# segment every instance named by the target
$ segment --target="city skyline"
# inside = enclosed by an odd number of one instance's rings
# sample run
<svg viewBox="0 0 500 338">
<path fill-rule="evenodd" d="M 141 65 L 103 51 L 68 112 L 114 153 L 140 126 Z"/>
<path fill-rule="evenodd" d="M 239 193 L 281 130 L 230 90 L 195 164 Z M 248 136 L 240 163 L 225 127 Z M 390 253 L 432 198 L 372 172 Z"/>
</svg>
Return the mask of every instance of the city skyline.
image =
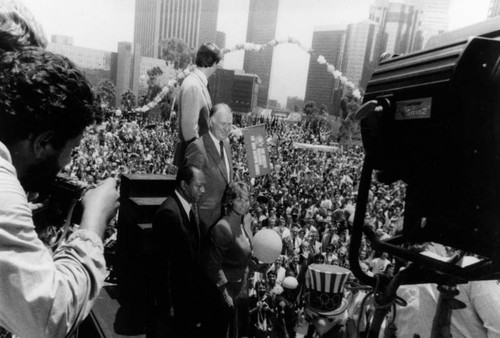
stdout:
<svg viewBox="0 0 500 338">
<path fill-rule="evenodd" d="M 26 0 L 24 1 L 44 27 L 48 37 L 53 34 L 67 35 L 74 38 L 74 44 L 78 46 L 115 51 L 119 41 L 133 42 L 135 0 L 110 0 L 102 1 L 90 0 L 83 2 L 72 0 Z M 278 38 L 293 36 L 297 38 L 306 46 L 311 46 L 314 25 L 334 24 L 345 25 L 362 21 L 368 17 L 368 10 L 371 0 L 332 1 L 320 0 L 307 1 L 287 0 L 279 14 L 276 34 Z M 276 99 L 284 105 L 288 96 L 304 97 L 309 59 L 309 55 L 293 45 L 283 45 L 275 47 L 269 94 L 269 98 Z M 245 41 L 248 16 L 249 0 L 220 0 L 217 30 L 226 33 L 226 48 Z M 489 0 L 470 1 L 462 0 L 452 0 L 450 19 L 450 30 L 485 20 L 490 2 Z M 243 52 L 237 52 L 226 55 L 224 63 L 226 69 L 243 69 Z"/>
<path fill-rule="evenodd" d="M 276 29 L 278 16 L 280 9 L 280 5 L 284 1 L 276 0 L 250 0 L 250 7 L 246 40 L 258 44 L 265 44 L 274 39 L 276 35 Z M 274 52 L 274 48 L 268 48 L 258 53 L 250 51 L 245 51 L 243 68 L 245 72 L 258 75 L 260 79 L 259 89 L 257 102 L 259 107 L 266 107 L 268 102 L 271 76 Z"/>
<path fill-rule="evenodd" d="M 141 55 L 156 58 L 161 58 L 162 42 L 172 38 L 177 38 L 183 40 L 189 47 L 196 48 L 207 41 L 214 42 L 216 38 L 218 11 L 219 0 L 136 0 L 135 6 L 134 25 L 134 36 L 133 43 L 140 45 Z"/>
</svg>

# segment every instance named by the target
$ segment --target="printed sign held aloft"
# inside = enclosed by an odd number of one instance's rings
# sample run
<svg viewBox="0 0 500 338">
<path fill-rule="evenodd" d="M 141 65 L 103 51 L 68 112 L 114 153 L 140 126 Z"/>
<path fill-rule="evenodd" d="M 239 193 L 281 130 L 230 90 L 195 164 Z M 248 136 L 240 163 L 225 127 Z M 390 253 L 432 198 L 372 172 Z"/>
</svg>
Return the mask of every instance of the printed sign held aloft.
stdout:
<svg viewBox="0 0 500 338">
<path fill-rule="evenodd" d="M 243 129 L 244 142 L 247 155 L 249 174 L 252 178 L 265 175 L 271 172 L 268 147 L 267 142 L 267 134 L 263 123 L 259 125 L 252 126 Z"/>
</svg>

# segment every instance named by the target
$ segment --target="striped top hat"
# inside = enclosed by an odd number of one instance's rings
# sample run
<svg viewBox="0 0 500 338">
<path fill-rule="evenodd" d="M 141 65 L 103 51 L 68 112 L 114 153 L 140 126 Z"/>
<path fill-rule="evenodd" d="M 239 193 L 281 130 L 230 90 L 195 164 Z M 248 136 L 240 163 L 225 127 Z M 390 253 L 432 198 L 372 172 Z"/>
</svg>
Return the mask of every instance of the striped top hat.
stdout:
<svg viewBox="0 0 500 338">
<path fill-rule="evenodd" d="M 331 316 L 339 314 L 345 311 L 347 307 L 347 301 L 344 297 L 344 286 L 352 272 L 345 268 L 333 265 L 319 264 L 310 264 L 308 268 L 306 279 L 306 286 L 307 292 L 305 300 L 307 308 L 323 316 Z"/>
</svg>

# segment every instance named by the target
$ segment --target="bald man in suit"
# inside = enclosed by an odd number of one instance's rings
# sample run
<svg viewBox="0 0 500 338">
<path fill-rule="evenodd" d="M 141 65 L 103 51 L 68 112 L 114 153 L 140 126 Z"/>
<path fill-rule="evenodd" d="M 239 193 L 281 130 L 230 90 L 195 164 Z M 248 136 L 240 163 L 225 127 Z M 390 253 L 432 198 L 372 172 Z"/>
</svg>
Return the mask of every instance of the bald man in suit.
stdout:
<svg viewBox="0 0 500 338">
<path fill-rule="evenodd" d="M 205 193 L 201 198 L 199 204 L 199 215 L 200 219 L 202 236 L 206 235 L 210 226 L 216 223 L 222 217 L 222 198 L 225 190 L 228 184 L 233 181 L 232 153 L 228 138 L 232 127 L 232 113 L 230 107 L 225 104 L 217 104 L 210 110 L 209 127 L 209 131 L 193 142 L 189 144 L 186 150 L 185 163 L 188 165 L 192 165 L 202 170 L 205 175 L 207 183 Z"/>
<path fill-rule="evenodd" d="M 198 221 L 196 217 L 196 205 L 205 191 L 206 180 L 202 171 L 192 166 L 181 166 L 177 173 L 175 190 L 161 205 L 156 213 L 153 223 L 153 245 L 154 255 L 159 273 L 155 282 L 155 299 L 156 303 L 155 338 L 169 337 L 172 333 L 175 337 L 203 337 L 201 302 L 203 293 L 202 288 L 202 271 L 200 257 L 200 234 Z M 173 307 L 174 313 L 173 332 L 169 334 L 168 328 L 170 324 L 168 320 L 170 307 Z"/>
</svg>

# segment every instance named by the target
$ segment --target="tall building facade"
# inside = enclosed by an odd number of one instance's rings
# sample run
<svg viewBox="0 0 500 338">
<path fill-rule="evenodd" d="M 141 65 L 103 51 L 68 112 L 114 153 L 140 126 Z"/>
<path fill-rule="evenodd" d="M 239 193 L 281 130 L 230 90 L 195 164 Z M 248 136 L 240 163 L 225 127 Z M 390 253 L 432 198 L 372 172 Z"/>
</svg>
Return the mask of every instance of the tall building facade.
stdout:
<svg viewBox="0 0 500 338">
<path fill-rule="evenodd" d="M 217 38 L 217 26 L 219 6 L 219 0 L 201 0 L 201 12 L 199 28 L 199 37 L 197 42 L 192 45 L 196 48 L 205 43 L 210 42 L 215 42 Z"/>
<path fill-rule="evenodd" d="M 217 104 L 222 103 L 230 104 L 232 100 L 233 90 L 233 83 L 235 71 L 233 70 L 222 69 L 218 69 L 208 80 L 208 85 L 209 91 L 213 105 Z M 233 110 L 235 108 L 231 106 Z"/>
<path fill-rule="evenodd" d="M 218 47 L 221 48 L 221 49 L 226 47 L 226 33 L 221 31 L 217 31 L 216 33 L 216 37 L 215 42 Z"/>
<path fill-rule="evenodd" d="M 118 105 L 122 94 L 129 90 L 133 92 L 136 97 L 143 91 L 145 91 L 147 86 L 147 71 L 155 67 L 159 67 L 163 73 L 158 79 L 159 85 L 164 85 L 171 79 L 175 79 L 176 73 L 172 66 L 167 66 L 164 60 L 152 58 L 144 57 L 140 55 L 139 47 L 129 42 L 122 42 L 118 43 L 117 52 L 112 52 L 76 46 L 72 45 L 73 38 L 62 36 L 54 36 L 50 41 L 57 41 L 48 43 L 47 49 L 52 52 L 64 55 L 74 62 L 78 69 L 82 70 L 93 86 L 106 79 L 115 83 L 116 96 L 116 100 L 115 104 Z"/>
<path fill-rule="evenodd" d="M 63 55 L 70 59 L 79 69 L 83 71 L 92 85 L 96 85 L 102 80 L 110 80 L 116 83 L 117 53 L 89 48 L 74 46 L 72 37 L 57 35 L 59 36 L 52 36 L 51 41 L 47 46 L 47 50 L 59 54 Z"/>
<path fill-rule="evenodd" d="M 248 74 L 240 72 L 235 72 L 233 84 L 232 107 L 233 111 L 238 112 L 246 113 L 251 112 L 257 107 L 257 102 L 259 87 L 259 77 L 254 74 Z"/>
<path fill-rule="evenodd" d="M 280 0 L 250 0 L 249 14 L 246 41 L 251 43 L 262 44 L 267 43 L 275 38 L 277 20 Z M 246 73 L 256 74 L 260 79 L 259 91 L 257 101 L 257 105 L 261 107 L 266 107 L 268 98 L 273 52 L 273 48 L 267 48 L 260 52 L 246 51 L 244 57 L 244 63 L 243 67 Z"/>
<path fill-rule="evenodd" d="M 160 54 L 161 42 L 171 38 L 178 38 L 184 40 L 189 47 L 197 48 L 202 44 L 206 42 L 215 42 L 216 38 L 216 30 L 218 15 L 219 0 L 136 0 L 135 13 L 134 44 L 140 46 L 141 55 L 149 57 L 158 58 Z"/>
<path fill-rule="evenodd" d="M 500 15 L 500 0 L 491 0 L 488 11 L 488 18 L 492 18 Z"/>
<path fill-rule="evenodd" d="M 340 97 L 339 92 L 339 81 L 334 79 L 333 75 L 326 70 L 326 65 L 318 63 L 315 57 L 310 58 L 304 103 L 314 101 L 319 109 L 324 103 L 331 114 L 339 114 L 339 109 Z M 346 30 L 337 28 L 332 26 L 318 26 L 314 28 L 311 48 L 314 50 L 315 55 L 321 55 L 325 57 L 326 61 L 341 70 L 344 47 Z"/>
<path fill-rule="evenodd" d="M 226 103 L 230 105 L 233 112 L 240 113 L 247 113 L 252 112 L 257 105 L 257 100 L 259 80 L 258 76 L 254 74 L 247 74 L 240 70 L 233 70 L 219 69 L 214 75 L 209 78 L 209 91 L 213 104 L 222 103 Z"/>
<path fill-rule="evenodd" d="M 419 28 L 421 33 L 422 45 L 424 48 L 430 37 L 443 33 L 449 30 L 451 0 L 413 0 L 418 7 L 421 8 L 421 16 L 420 20 L 421 24 Z"/>
<path fill-rule="evenodd" d="M 379 25 L 366 19 L 365 21 L 357 23 L 349 24 L 347 28 L 341 70 L 346 77 L 358 87 L 365 89 L 375 65 L 378 61 L 379 46 L 376 39 L 379 32 Z"/>
<path fill-rule="evenodd" d="M 423 48 L 423 38 L 420 30 L 422 13 L 422 9 L 419 4 L 412 0 L 402 0 L 398 1 L 386 0 L 375 0 L 375 2 L 370 8 L 369 19 L 380 26 L 379 36 L 377 38 L 380 44 L 381 51 L 396 54 L 407 54 L 413 51 Z"/>
<path fill-rule="evenodd" d="M 304 99 L 296 96 L 292 97 L 288 96 L 290 97 L 287 97 L 286 109 L 290 111 L 299 112 L 303 110 L 304 106 Z"/>
</svg>

